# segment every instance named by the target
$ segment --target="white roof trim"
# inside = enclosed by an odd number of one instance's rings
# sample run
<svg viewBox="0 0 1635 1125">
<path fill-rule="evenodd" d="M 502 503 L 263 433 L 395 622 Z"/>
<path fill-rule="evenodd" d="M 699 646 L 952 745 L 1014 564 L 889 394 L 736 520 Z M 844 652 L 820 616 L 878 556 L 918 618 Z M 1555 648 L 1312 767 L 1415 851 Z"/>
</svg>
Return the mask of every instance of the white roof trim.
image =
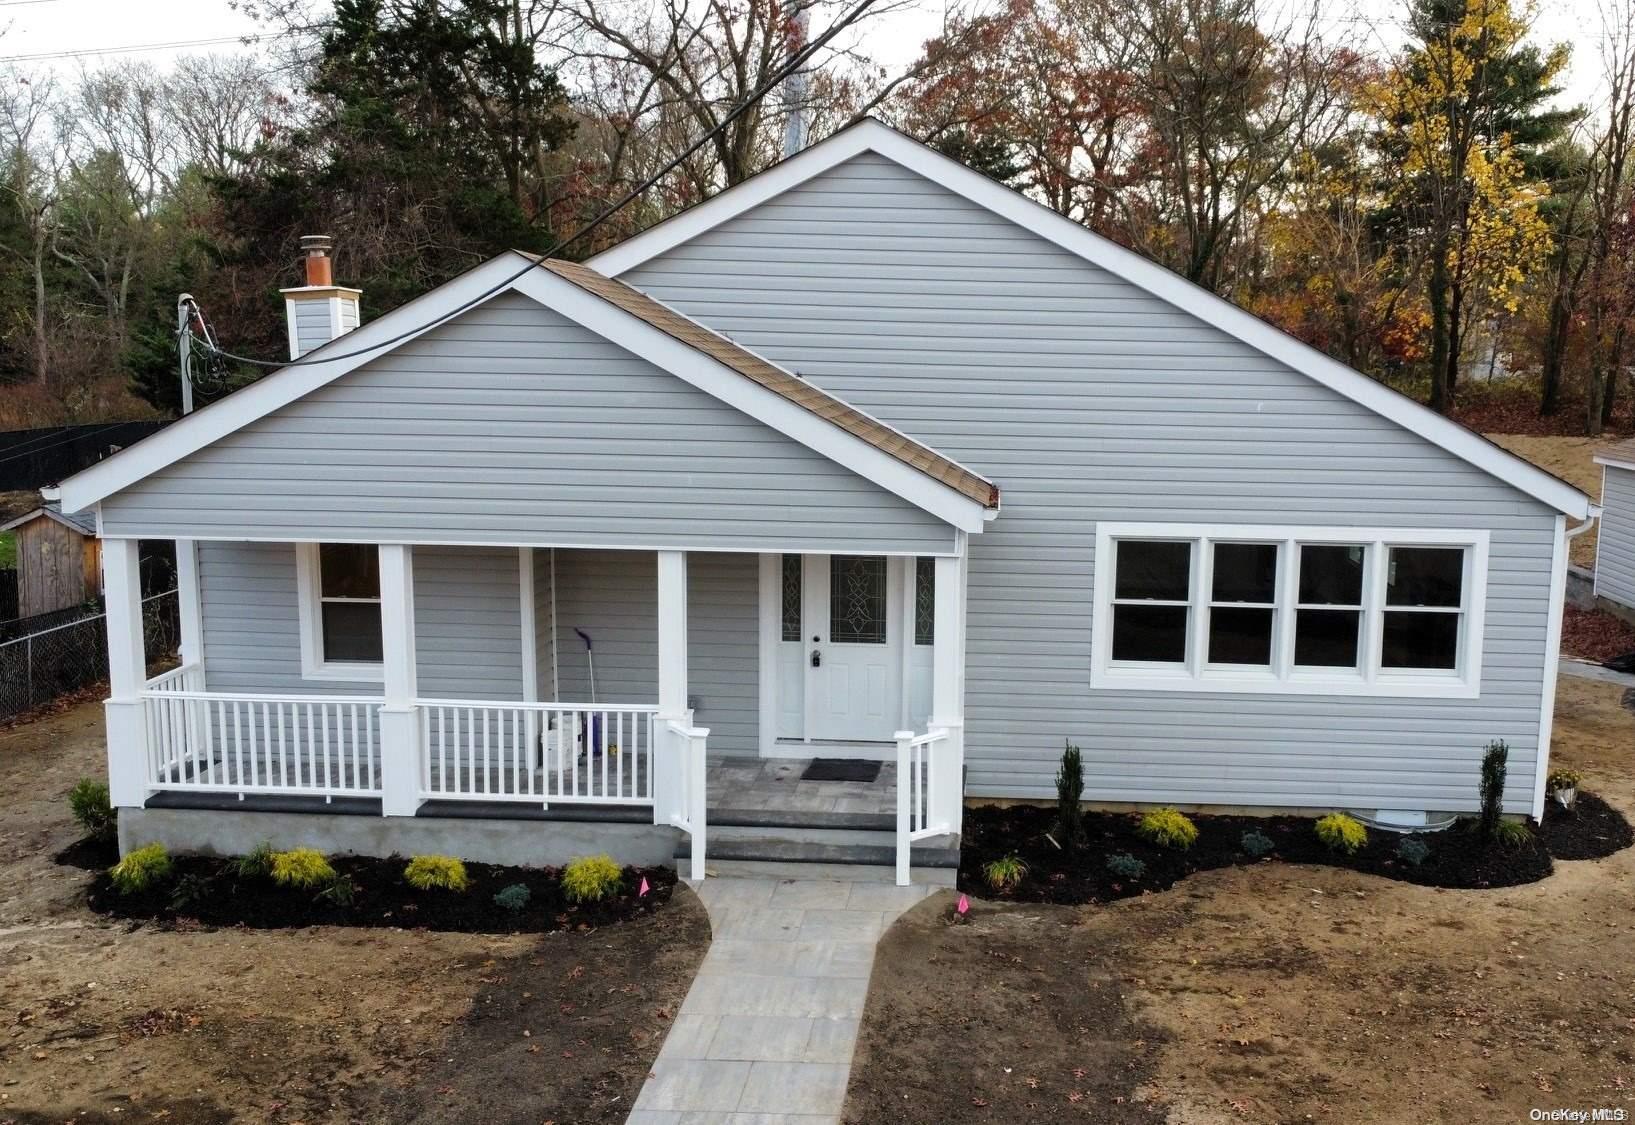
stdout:
<svg viewBox="0 0 1635 1125">
<path fill-rule="evenodd" d="M 1635 457 L 1612 456 L 1608 453 L 1596 453 L 1592 459 L 1594 463 L 1610 467 L 1635 471 Z"/>
<path fill-rule="evenodd" d="M 616 277 L 861 153 L 870 151 L 908 168 L 1193 315 L 1559 511 L 1580 519 L 1589 516 L 1590 498 L 1572 486 L 1471 431 L 1319 351 L 1226 300 L 1011 189 L 869 117 L 839 132 L 822 142 L 590 259 L 587 265 Z"/>
<path fill-rule="evenodd" d="M 982 505 L 605 300 L 544 269 L 530 269 L 500 290 L 519 292 L 778 431 L 961 530 L 980 533 L 985 521 Z M 309 354 L 314 364 L 285 367 L 61 482 L 64 511 L 84 509 L 393 350 L 401 343 L 360 355 L 347 354 L 393 337 L 419 322 L 439 326 L 451 312 L 504 281 L 528 259 L 507 252 Z M 321 362 L 326 348 L 348 357 Z"/>
</svg>

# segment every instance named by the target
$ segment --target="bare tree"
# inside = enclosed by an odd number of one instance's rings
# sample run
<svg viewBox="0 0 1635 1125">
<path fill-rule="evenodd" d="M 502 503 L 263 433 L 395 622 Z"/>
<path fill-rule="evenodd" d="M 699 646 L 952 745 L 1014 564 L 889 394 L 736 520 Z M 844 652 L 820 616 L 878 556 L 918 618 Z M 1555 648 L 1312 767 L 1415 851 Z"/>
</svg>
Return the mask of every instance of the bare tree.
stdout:
<svg viewBox="0 0 1635 1125">
<path fill-rule="evenodd" d="M 25 263 L 30 279 L 32 302 L 31 322 L 33 375 L 37 384 L 44 389 L 50 381 L 50 348 L 46 267 L 55 224 L 53 210 L 60 152 L 47 136 L 58 92 L 50 75 L 30 74 L 13 69 L 0 76 L 0 151 L 6 159 L 4 190 L 10 194 L 25 231 L 26 244 L 0 248 Z"/>
</svg>

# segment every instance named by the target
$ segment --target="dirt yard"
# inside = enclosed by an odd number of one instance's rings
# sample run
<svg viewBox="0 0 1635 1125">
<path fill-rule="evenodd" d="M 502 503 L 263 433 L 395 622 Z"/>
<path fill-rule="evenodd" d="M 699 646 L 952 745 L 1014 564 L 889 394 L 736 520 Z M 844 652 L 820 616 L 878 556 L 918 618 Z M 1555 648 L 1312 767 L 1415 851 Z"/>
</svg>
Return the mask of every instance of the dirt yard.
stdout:
<svg viewBox="0 0 1635 1125">
<path fill-rule="evenodd" d="M 649 919 L 596 931 L 515 937 L 335 928 L 278 931 L 131 929 L 103 922 L 80 905 L 88 874 L 55 864 L 51 857 L 77 837 L 63 799 L 77 777 L 102 773 L 101 708 L 84 704 L 0 735 L 0 997 L 0 1123 L 161 1121 L 172 1122 L 622 1122 L 708 942 L 708 922 L 695 897 L 680 887 L 670 907 Z"/>
<path fill-rule="evenodd" d="M 1334 869 L 1268 864 L 1196 875 L 1167 892 L 1090 908 L 974 904 L 970 923 L 949 925 L 952 894 L 933 897 L 900 920 L 881 947 L 849 1092 L 847 1122 L 1165 1121 L 1195 1125 L 1223 1122 L 1526 1122 L 1532 1109 L 1635 1106 L 1635 848 L 1601 861 L 1558 861 L 1555 875 L 1533 885 L 1494 891 L 1439 891 Z M 1554 754 L 1627 815 L 1635 811 L 1635 715 L 1623 706 L 1624 688 L 1564 678 L 1560 683 Z"/>
<path fill-rule="evenodd" d="M 1597 449 L 1614 444 L 1622 438 L 1610 435 L 1596 438 L 1493 433 L 1485 435 L 1491 440 L 1584 491 L 1593 502 L 1600 503 L 1602 467 L 1593 462 L 1593 455 Z M 1597 527 L 1577 537 L 1570 543 L 1570 560 L 1575 564 L 1590 568 L 1594 567 Z"/>
</svg>

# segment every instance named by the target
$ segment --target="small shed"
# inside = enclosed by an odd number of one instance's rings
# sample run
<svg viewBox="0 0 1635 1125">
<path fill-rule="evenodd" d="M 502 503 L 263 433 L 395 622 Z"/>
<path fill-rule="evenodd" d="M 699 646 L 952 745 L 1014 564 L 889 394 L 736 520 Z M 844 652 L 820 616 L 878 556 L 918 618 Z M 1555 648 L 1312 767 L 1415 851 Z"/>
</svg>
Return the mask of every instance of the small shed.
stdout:
<svg viewBox="0 0 1635 1125">
<path fill-rule="evenodd" d="M 18 598 L 18 616 L 27 617 L 62 610 L 94 599 L 101 594 L 101 560 L 94 513 L 64 514 L 56 500 L 47 500 L 45 505 L 0 526 L 0 531 L 13 532 L 16 542 Z"/>
<path fill-rule="evenodd" d="M 1635 621 L 1635 439 L 1629 439 L 1598 451 L 1593 460 L 1603 468 L 1602 498 L 1603 513 L 1598 537 L 1595 579 L 1595 595 L 1600 605 L 1626 619 Z"/>
</svg>

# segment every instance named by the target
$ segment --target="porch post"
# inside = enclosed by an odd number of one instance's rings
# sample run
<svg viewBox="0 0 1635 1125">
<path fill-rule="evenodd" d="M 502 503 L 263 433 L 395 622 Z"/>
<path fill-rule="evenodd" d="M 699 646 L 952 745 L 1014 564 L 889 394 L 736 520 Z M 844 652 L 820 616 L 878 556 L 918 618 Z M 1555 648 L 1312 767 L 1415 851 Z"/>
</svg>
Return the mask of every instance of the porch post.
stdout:
<svg viewBox="0 0 1635 1125">
<path fill-rule="evenodd" d="M 382 813 L 386 816 L 414 816 L 420 803 L 421 735 L 416 698 L 417 694 L 412 547 L 406 545 L 382 544 L 378 546 L 384 675 L 380 728 L 380 759 L 382 786 Z"/>
<path fill-rule="evenodd" d="M 142 692 L 146 676 L 138 539 L 104 539 L 102 553 L 110 694 L 105 704 L 110 802 L 115 807 L 142 807 L 147 795 L 148 754 L 145 709 Z"/>
<path fill-rule="evenodd" d="M 947 729 L 949 734 L 943 757 L 936 765 L 937 788 L 930 794 L 934 820 L 949 823 L 951 832 L 960 832 L 964 789 L 964 758 L 963 721 L 965 535 L 959 534 L 959 556 L 935 558 L 932 704 L 928 726 Z"/>
<path fill-rule="evenodd" d="M 657 637 L 658 651 L 658 705 L 661 718 L 684 720 L 687 716 L 688 673 L 687 602 L 687 557 L 684 551 L 658 551 L 657 556 L 657 585 L 658 607 Z"/>
<path fill-rule="evenodd" d="M 196 541 L 189 539 L 177 539 L 175 543 L 176 571 L 177 577 L 180 662 L 184 665 L 200 665 L 203 660 L 202 602 L 197 559 Z"/>
</svg>

